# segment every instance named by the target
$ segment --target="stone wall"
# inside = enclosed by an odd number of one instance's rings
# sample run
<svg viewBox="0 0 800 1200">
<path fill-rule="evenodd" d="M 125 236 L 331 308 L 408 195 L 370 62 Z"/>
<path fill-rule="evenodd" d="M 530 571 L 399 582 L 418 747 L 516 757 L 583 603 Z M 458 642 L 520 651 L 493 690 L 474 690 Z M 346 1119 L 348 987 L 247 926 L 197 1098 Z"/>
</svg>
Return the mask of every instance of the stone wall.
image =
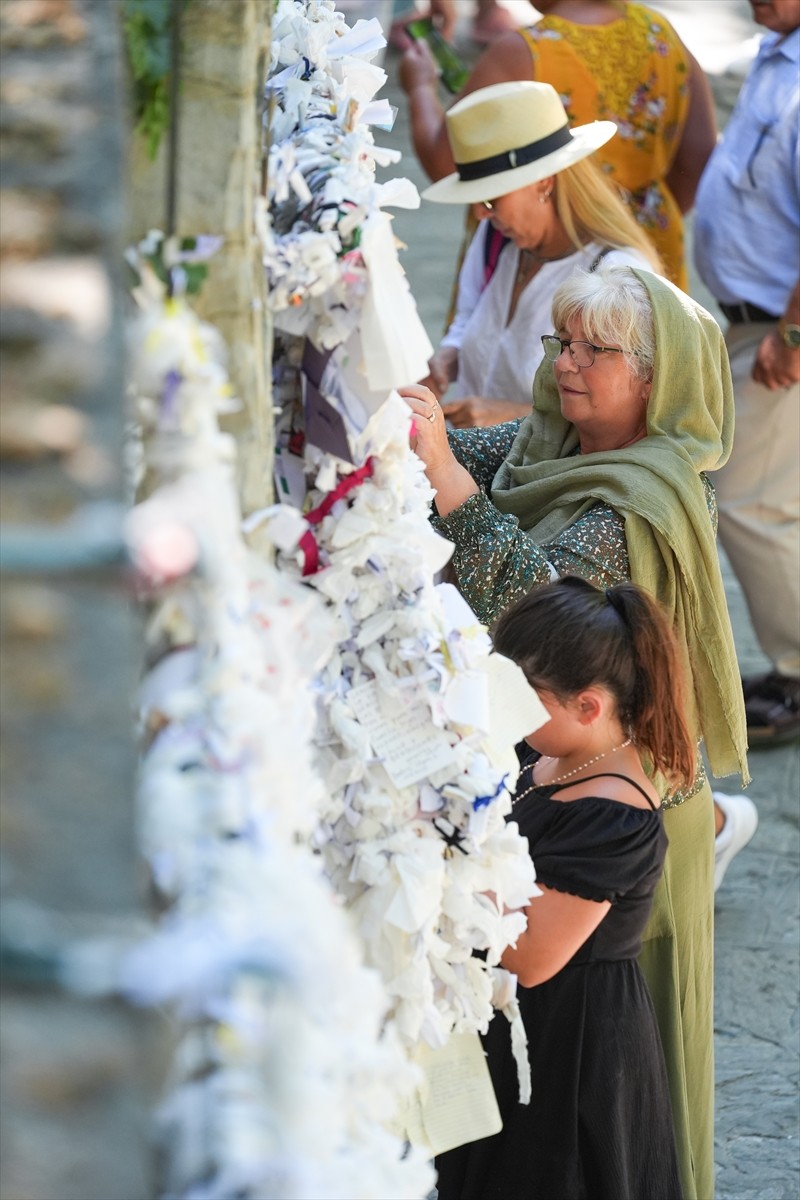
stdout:
<svg viewBox="0 0 800 1200">
<path fill-rule="evenodd" d="M 182 17 L 182 49 L 178 149 L 177 225 L 180 236 L 221 235 L 225 242 L 210 264 L 210 272 L 195 307 L 202 317 L 217 326 L 227 343 L 231 378 L 244 408 L 225 423 L 237 439 L 240 498 L 245 514 L 270 503 L 273 426 L 269 372 L 271 330 L 265 302 L 266 282 L 258 244 L 254 236 L 254 204 L 262 169 L 262 144 L 259 94 L 270 37 L 272 0 L 191 0 Z M 167 145 L 164 138 L 155 163 L 149 160 L 144 138 L 133 141 L 130 171 L 130 241 L 138 240 L 151 228 L 165 228 Z"/>
</svg>

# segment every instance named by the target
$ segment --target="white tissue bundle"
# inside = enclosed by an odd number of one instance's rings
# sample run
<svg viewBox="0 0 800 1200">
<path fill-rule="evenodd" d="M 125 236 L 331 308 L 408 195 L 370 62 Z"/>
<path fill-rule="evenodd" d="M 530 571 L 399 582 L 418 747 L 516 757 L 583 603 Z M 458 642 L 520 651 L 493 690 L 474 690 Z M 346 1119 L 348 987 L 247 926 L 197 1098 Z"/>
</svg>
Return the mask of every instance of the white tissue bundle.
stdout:
<svg viewBox="0 0 800 1200">
<path fill-rule="evenodd" d="M 304 568 L 337 617 L 336 647 L 319 678 L 318 762 L 327 785 L 317 838 L 333 882 L 348 903 L 372 964 L 379 968 L 391 997 L 393 1023 L 410 1049 L 421 1039 L 436 1047 L 454 1030 L 485 1030 L 493 1011 L 494 966 L 525 925 L 521 914 L 504 914 L 504 907 L 522 908 L 537 891 L 526 843 L 504 820 L 511 803 L 503 780 L 516 771 L 512 743 L 538 723 L 489 737 L 486 635 L 466 606 L 444 605 L 432 582 L 451 551 L 427 523 L 432 494 L 409 443 L 410 411 L 392 389 L 426 373 L 429 347 L 399 268 L 396 249 L 378 206 L 397 194 L 397 186 L 374 184 L 375 145 L 360 116 L 384 79 L 364 58 L 384 43 L 365 22 L 348 32 L 328 3 L 295 4 L 281 0 L 273 27 L 272 74 L 266 91 L 276 102 L 270 154 L 270 211 L 261 215 L 270 298 L 278 330 L 307 336 L 320 350 L 348 343 L 332 357 L 320 389 L 345 422 L 353 464 L 361 464 L 363 479 L 306 527 L 300 511 L 275 510 L 264 515 L 286 571 Z M 350 468 L 337 458 L 306 446 L 306 466 L 316 485 L 309 502 L 317 506 Z M 320 571 L 309 565 L 302 534 L 312 539 Z M 397 352 L 410 344 L 419 348 L 414 356 Z M 284 336 L 290 358 L 301 357 Z"/>
<path fill-rule="evenodd" d="M 489 709 L 489 638 L 454 588 L 434 588 L 433 577 L 449 556 L 450 546 L 433 532 L 427 519 L 430 493 L 418 459 L 408 449 L 409 411 L 395 394 L 375 414 L 354 447 L 358 459 L 373 456 L 374 472 L 334 506 L 315 531 L 325 567 L 309 579 L 329 600 L 337 621 L 336 650 L 317 679 L 319 766 L 327 784 L 317 837 L 330 875 L 351 910 L 371 964 L 379 968 L 394 1003 L 393 1020 L 410 1049 L 421 1039 L 440 1046 L 452 1031 L 485 1030 L 492 1013 L 493 968 L 504 949 L 526 927 L 523 915 L 503 911 L 523 907 L 536 892 L 532 862 L 515 826 L 505 824 L 515 773 L 514 741 L 541 721 L 534 695 L 523 681 L 516 726 L 493 729 Z M 289 570 L 291 555 L 280 559 Z"/>
<path fill-rule="evenodd" d="M 138 297 L 147 306 L 132 331 L 132 360 L 149 497 L 130 513 L 130 550 L 149 598 L 148 657 L 154 664 L 140 687 L 140 713 L 145 743 L 139 789 L 141 843 L 164 910 L 156 931 L 126 959 L 123 990 L 141 1003 L 170 1004 L 177 1019 L 178 1043 L 166 1095 L 157 1115 L 164 1195 L 220 1200 L 237 1194 L 297 1200 L 422 1197 L 432 1188 L 433 1170 L 419 1151 L 403 1157 L 403 1139 L 390 1130 L 398 1103 L 415 1085 L 416 1075 L 386 1019 L 387 997 L 379 974 L 363 965 L 361 947 L 308 842 L 325 789 L 312 763 L 312 675 L 328 656 L 334 630 L 319 597 L 254 558 L 242 540 L 233 469 L 233 443 L 218 430 L 216 413 L 231 402 L 220 339 L 180 300 L 164 301 L 153 276 Z"/>
<path fill-rule="evenodd" d="M 419 195 L 409 180 L 395 179 L 381 185 L 375 181 L 375 166 L 397 161 L 399 153 L 376 146 L 369 124 L 392 122 L 389 104 L 372 99 L 387 77 L 384 71 L 369 61 L 385 43 L 378 20 L 358 21 L 351 31 L 330 0 L 279 0 L 272 29 L 272 64 L 267 85 L 269 148 L 267 207 L 262 204 L 257 217 L 270 291 L 270 302 L 276 330 L 295 335 L 311 334 L 318 348 L 331 349 L 346 340 L 363 319 L 362 309 L 371 283 L 363 244 L 369 231 L 387 219 L 381 206 L 418 207 Z M 432 350 L 425 336 L 413 363 L 423 369 Z M 394 257 L 394 268 L 401 280 L 394 297 L 408 307 L 407 287 Z M 391 325 L 391 312 L 382 314 Z"/>
<path fill-rule="evenodd" d="M 506 820 L 515 773 L 513 743 L 543 720 L 534 700 L 522 701 L 520 728 L 490 729 L 489 638 L 460 598 L 434 589 L 433 576 L 448 560 L 451 547 L 433 532 L 428 521 L 431 493 L 419 461 L 409 448 L 410 411 L 393 389 L 425 375 L 430 349 L 404 279 L 386 216 L 377 210 L 398 188 L 373 182 L 378 149 L 359 115 L 380 85 L 380 73 L 358 57 L 377 48 L 363 22 L 344 34 L 330 4 L 310 2 L 305 9 L 281 0 L 273 31 L 273 72 L 268 87 L 278 109 L 271 126 L 269 211 L 260 214 L 271 305 L 283 337 L 276 359 L 278 369 L 303 357 L 290 335 L 305 335 L 319 351 L 336 347 L 317 386 L 344 423 L 352 464 L 306 443 L 305 467 L 314 484 L 307 501 L 258 514 L 278 549 L 284 572 L 304 575 L 327 600 L 337 625 L 333 651 L 318 677 L 318 762 L 326 784 L 315 842 L 357 926 L 369 963 L 379 969 L 392 1001 L 392 1026 L 410 1050 L 421 1040 L 440 1047 L 452 1031 L 486 1030 L 495 994 L 514 1017 L 513 990 L 497 986 L 499 956 L 525 927 L 521 909 L 537 891 L 526 843 Z M 524 1047 L 519 1056 L 525 1091 Z"/>
</svg>

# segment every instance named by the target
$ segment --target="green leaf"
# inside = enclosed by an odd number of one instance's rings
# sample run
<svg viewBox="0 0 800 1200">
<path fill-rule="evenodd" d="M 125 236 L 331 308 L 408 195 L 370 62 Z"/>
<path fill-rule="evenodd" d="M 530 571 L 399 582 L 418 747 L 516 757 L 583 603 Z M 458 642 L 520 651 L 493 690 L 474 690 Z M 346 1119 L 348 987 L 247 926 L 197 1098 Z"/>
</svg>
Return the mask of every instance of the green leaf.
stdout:
<svg viewBox="0 0 800 1200">
<path fill-rule="evenodd" d="M 208 269 L 206 265 L 201 263 L 183 263 L 182 268 L 185 273 L 186 281 L 186 291 L 188 295 L 196 295 L 200 292 L 202 284 L 208 275 Z"/>
<path fill-rule="evenodd" d="M 147 258 L 156 275 L 162 283 L 168 284 L 168 272 L 160 255 L 152 255 Z"/>
<path fill-rule="evenodd" d="M 149 157 L 155 158 L 163 135 L 169 123 L 168 81 L 171 55 L 171 0 L 122 0 L 123 27 L 132 82 L 135 128 L 146 139 Z M 179 0 L 184 9 L 192 0 Z"/>
</svg>

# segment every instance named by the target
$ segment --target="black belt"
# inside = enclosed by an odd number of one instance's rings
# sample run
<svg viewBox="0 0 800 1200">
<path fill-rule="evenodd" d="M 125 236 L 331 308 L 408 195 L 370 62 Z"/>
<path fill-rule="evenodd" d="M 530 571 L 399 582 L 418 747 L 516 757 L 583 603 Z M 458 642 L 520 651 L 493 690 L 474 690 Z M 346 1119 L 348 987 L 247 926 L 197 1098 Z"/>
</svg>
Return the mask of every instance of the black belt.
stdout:
<svg viewBox="0 0 800 1200">
<path fill-rule="evenodd" d="M 744 302 L 730 304 L 718 301 L 719 307 L 726 318 L 731 324 L 752 323 L 777 323 L 781 317 L 769 313 L 757 306 Z"/>
</svg>

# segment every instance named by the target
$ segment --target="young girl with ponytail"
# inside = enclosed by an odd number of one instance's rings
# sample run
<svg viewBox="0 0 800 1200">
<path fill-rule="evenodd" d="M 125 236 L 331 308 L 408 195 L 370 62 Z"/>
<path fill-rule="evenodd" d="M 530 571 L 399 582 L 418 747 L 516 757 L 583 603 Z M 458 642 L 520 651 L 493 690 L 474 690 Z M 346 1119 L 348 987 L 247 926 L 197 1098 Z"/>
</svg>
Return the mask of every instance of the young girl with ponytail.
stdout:
<svg viewBox="0 0 800 1200">
<path fill-rule="evenodd" d="M 518 663 L 552 718 L 526 740 L 531 748 L 518 777 L 512 817 L 528 840 L 542 894 L 527 907 L 528 929 L 502 957 L 502 965 L 519 977 L 518 999 L 528 1038 L 533 1091 L 530 1105 L 520 1105 L 508 1021 L 496 1016 L 484 1041 L 504 1128 L 498 1135 L 459 1147 L 437 1158 L 439 1200 L 680 1200 L 682 1195 L 663 1054 L 650 996 L 636 959 L 667 849 L 658 794 L 647 773 L 657 770 L 681 787 L 694 779 L 696 751 L 683 716 L 684 670 L 670 625 L 654 600 L 629 582 L 601 590 L 579 578 L 567 577 L 531 592 L 501 617 L 494 631 L 494 649 Z"/>
</svg>

